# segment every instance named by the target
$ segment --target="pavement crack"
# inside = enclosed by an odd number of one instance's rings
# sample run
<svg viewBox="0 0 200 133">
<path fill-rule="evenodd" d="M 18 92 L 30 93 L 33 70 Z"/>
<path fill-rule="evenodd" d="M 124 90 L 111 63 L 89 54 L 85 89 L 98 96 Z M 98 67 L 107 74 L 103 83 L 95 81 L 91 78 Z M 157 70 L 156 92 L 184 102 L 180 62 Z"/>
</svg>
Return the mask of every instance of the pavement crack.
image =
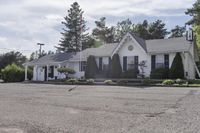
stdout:
<svg viewBox="0 0 200 133">
<path fill-rule="evenodd" d="M 68 88 L 68 92 L 70 92 L 76 89 L 77 87 L 78 89 L 78 85 L 76 86 L 69 89 Z"/>
</svg>

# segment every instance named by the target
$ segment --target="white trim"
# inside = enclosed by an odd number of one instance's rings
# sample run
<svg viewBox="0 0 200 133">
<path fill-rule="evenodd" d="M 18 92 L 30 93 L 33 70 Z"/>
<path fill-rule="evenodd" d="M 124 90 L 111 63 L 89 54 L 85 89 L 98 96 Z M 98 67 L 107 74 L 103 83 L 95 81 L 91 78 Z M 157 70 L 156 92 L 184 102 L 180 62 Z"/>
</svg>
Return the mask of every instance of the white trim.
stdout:
<svg viewBox="0 0 200 133">
<path fill-rule="evenodd" d="M 128 38 L 126 37 L 130 37 L 132 40 L 132 42 L 133 40 L 135 44 L 136 42 L 137 46 L 138 44 L 140 48 L 146 53 L 147 53 L 144 49 L 136 40 L 130 33 L 127 33 L 123 38 L 119 44 L 114 50 L 111 56 L 112 58 L 114 54 L 118 52 L 117 51 L 124 45 L 124 41 Z"/>
</svg>

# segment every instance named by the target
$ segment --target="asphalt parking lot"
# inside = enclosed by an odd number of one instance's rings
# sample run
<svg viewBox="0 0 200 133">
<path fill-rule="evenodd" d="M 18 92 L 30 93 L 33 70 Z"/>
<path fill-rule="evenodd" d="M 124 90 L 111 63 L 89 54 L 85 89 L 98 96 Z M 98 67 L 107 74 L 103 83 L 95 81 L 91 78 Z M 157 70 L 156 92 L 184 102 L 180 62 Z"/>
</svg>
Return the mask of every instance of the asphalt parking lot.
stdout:
<svg viewBox="0 0 200 133">
<path fill-rule="evenodd" d="M 94 86 L 74 86 L 56 85 L 34 84 L 0 84 L 0 133 L 136 133 L 140 132 L 143 133 L 172 133 L 179 132 L 192 133 L 200 131 L 200 88 L 181 88 L 149 87 L 145 88 L 141 87 L 128 87 Z"/>
</svg>

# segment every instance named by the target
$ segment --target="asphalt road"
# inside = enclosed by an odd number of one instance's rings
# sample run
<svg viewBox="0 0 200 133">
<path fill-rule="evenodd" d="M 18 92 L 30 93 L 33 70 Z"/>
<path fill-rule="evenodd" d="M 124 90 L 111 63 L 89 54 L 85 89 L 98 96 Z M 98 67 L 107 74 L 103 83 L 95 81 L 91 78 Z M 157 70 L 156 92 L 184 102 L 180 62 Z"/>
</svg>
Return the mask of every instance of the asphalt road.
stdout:
<svg viewBox="0 0 200 133">
<path fill-rule="evenodd" d="M 0 133 L 136 133 L 177 133 L 175 132 L 184 133 L 196 133 L 200 131 L 200 88 L 168 88 L 150 87 L 146 88 L 128 87 L 117 87 L 95 86 L 73 86 L 53 85 L 31 84 L 0 84 Z"/>
</svg>

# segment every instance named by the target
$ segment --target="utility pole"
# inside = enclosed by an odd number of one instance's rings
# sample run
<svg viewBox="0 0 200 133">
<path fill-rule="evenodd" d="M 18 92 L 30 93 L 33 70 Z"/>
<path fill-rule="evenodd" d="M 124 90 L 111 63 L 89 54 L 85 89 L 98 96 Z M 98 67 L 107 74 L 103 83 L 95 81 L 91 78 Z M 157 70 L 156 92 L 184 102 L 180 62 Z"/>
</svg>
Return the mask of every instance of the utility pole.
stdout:
<svg viewBox="0 0 200 133">
<path fill-rule="evenodd" d="M 39 52 L 39 56 L 41 56 L 42 52 L 42 46 L 46 45 L 45 44 L 39 43 L 36 44 L 40 46 Z"/>
</svg>

